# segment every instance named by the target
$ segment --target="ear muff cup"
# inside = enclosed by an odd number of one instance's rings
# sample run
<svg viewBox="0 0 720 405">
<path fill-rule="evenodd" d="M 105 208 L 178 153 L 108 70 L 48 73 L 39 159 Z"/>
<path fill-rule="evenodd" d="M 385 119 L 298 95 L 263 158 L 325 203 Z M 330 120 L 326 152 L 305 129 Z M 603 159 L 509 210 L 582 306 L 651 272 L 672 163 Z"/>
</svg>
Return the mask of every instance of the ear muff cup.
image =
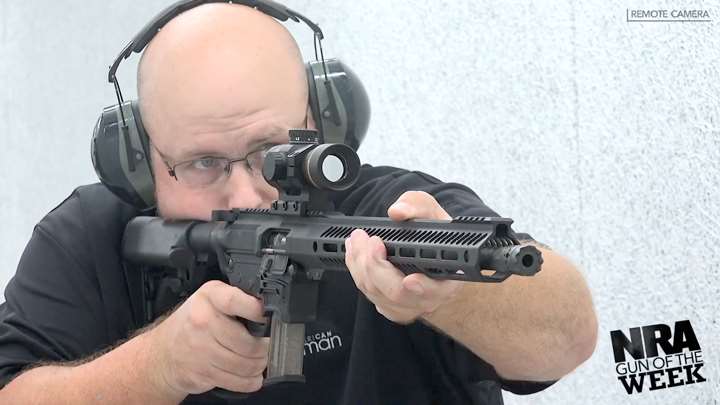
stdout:
<svg viewBox="0 0 720 405">
<path fill-rule="evenodd" d="M 337 59 L 328 59 L 325 63 L 327 71 L 327 77 L 321 61 L 307 63 L 306 73 L 308 77 L 309 93 L 309 103 L 313 117 L 324 143 L 340 143 L 345 144 L 357 151 L 367 132 L 371 114 L 370 102 L 367 93 L 358 76 L 346 65 Z"/>
<path fill-rule="evenodd" d="M 153 208 L 155 204 L 154 191 L 154 180 L 150 164 L 149 139 L 146 134 L 140 115 L 138 106 L 135 101 L 127 101 L 122 105 L 126 126 L 124 126 L 121 114 L 117 105 L 111 106 L 104 109 L 94 128 L 91 144 L 91 155 L 94 168 L 101 182 L 122 200 L 140 209 Z"/>
</svg>

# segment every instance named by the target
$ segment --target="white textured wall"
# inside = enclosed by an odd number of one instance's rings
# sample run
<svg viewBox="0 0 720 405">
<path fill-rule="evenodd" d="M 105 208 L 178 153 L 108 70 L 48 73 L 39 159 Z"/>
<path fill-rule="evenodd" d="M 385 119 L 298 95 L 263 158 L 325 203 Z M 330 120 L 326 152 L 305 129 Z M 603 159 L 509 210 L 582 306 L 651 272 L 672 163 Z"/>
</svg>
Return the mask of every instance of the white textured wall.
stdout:
<svg viewBox="0 0 720 405">
<path fill-rule="evenodd" d="M 341 57 L 363 77 L 373 104 L 372 130 L 360 152 L 363 161 L 425 170 L 445 180 L 459 181 L 472 187 L 497 211 L 516 220 L 515 229 L 525 231 L 570 257 L 582 269 L 592 289 L 600 321 L 599 343 L 593 358 L 559 384 L 533 397 L 506 396 L 507 404 L 617 404 L 716 403 L 720 393 L 720 330 L 717 313 L 720 289 L 720 188 L 717 181 L 720 165 L 720 4 L 705 2 L 682 2 L 682 8 L 709 8 L 714 23 L 626 23 L 625 10 L 632 7 L 673 8 L 678 3 L 622 1 L 568 2 L 484 2 L 469 0 L 412 2 L 389 1 L 355 2 L 294 0 L 286 3 L 320 23 L 327 35 L 326 54 Z M 88 154 L 91 130 L 102 107 L 115 102 L 111 86 L 105 83 L 106 66 L 137 29 L 168 3 L 164 0 L 95 2 L 81 0 L 45 1 L 0 0 L 0 256 L 5 264 L 0 268 L 0 287 L 6 284 L 34 224 L 78 184 L 95 181 Z M 608 331 L 690 318 L 704 351 L 706 383 L 627 396 L 615 379 Z M 127 94 L 134 86 L 134 59 L 120 72 Z M 291 27 L 309 57 L 312 37 L 301 27 Z"/>
</svg>

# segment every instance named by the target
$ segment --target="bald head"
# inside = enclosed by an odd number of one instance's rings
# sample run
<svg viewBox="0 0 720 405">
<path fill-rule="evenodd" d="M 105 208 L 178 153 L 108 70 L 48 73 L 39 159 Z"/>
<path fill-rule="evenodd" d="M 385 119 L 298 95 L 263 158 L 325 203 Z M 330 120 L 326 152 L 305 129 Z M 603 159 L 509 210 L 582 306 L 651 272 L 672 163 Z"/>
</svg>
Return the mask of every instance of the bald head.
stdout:
<svg viewBox="0 0 720 405">
<path fill-rule="evenodd" d="M 305 70 L 297 44 L 284 26 L 273 18 L 249 7 L 224 3 L 215 3 L 196 7 L 174 18 L 156 35 L 145 50 L 138 69 L 138 95 L 143 123 L 153 144 L 152 166 L 155 174 L 156 196 L 160 213 L 167 217 L 208 219 L 212 209 L 268 206 L 278 193 L 260 177 L 246 170 L 242 163 L 236 163 L 229 178 L 202 188 L 192 187 L 168 174 L 166 167 L 192 161 L 193 170 L 202 170 L 211 157 L 234 159 L 242 158 L 266 144 L 288 143 L 288 129 L 302 127 L 306 124 L 308 89 Z"/>
<path fill-rule="evenodd" d="M 186 117 L 199 117 L 218 118 L 241 114 L 251 114 L 274 103 L 291 101 L 306 105 L 307 89 L 304 67 L 298 46 L 286 28 L 279 22 L 266 14 L 245 6 L 222 3 L 201 5 L 183 13 L 172 20 L 155 36 L 144 52 L 138 68 L 138 95 L 145 124 L 152 137 L 161 130 L 159 120 L 168 119 L 168 111 L 176 112 Z"/>
</svg>

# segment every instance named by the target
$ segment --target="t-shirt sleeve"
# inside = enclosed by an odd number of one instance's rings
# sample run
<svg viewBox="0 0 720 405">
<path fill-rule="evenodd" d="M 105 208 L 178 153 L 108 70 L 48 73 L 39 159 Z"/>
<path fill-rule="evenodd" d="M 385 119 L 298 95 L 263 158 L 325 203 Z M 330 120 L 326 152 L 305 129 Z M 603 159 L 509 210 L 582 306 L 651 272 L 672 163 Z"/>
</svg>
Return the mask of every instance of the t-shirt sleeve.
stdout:
<svg viewBox="0 0 720 405">
<path fill-rule="evenodd" d="M 68 235 L 75 235 L 78 246 L 83 243 L 79 236 L 83 233 L 79 223 L 65 220 L 56 212 L 50 214 L 36 227 L 19 263 L 16 273 L 5 290 L 6 301 L 0 307 L 0 387 L 5 385 L 24 369 L 37 363 L 75 360 L 86 356 L 102 347 L 107 338 L 102 312 L 102 304 L 96 279 L 89 264 L 89 258 L 82 255 L 83 250 L 63 245 L 59 240 Z M 73 201 L 65 202 L 72 206 Z"/>
<path fill-rule="evenodd" d="M 555 381 L 542 382 L 507 380 L 498 375 L 494 367 L 490 364 L 477 356 L 461 344 L 444 334 L 421 322 L 416 322 L 408 327 L 409 337 L 416 351 L 420 356 L 430 375 L 429 381 L 434 385 L 434 389 L 440 403 L 489 404 L 502 404 L 501 389 L 520 395 L 525 395 L 538 392 L 552 385 Z"/>
<path fill-rule="evenodd" d="M 499 216 L 496 212 L 487 206 L 472 190 L 465 186 L 457 183 L 444 183 L 436 178 L 425 173 L 417 171 L 409 171 L 392 167 L 363 165 L 357 185 L 349 191 L 335 195 L 335 201 L 341 211 L 348 215 L 386 217 L 388 208 L 404 193 L 408 191 L 423 191 L 432 195 L 451 216 L 465 215 L 478 216 Z"/>
<path fill-rule="evenodd" d="M 408 330 L 412 341 L 432 372 L 431 380 L 437 383 L 436 391 L 460 398 L 446 398 L 448 403 L 490 403 L 502 403 L 494 396 L 499 395 L 500 388 L 518 394 L 529 394 L 543 390 L 555 381 L 541 382 L 505 380 L 497 374 L 493 366 L 477 356 L 458 342 L 420 322 L 416 322 Z M 440 180 L 425 173 L 388 167 L 376 167 L 364 166 L 359 185 L 352 193 L 342 196 L 341 210 L 348 215 L 377 216 L 387 216 L 387 209 L 406 191 L 424 191 L 432 195 L 450 216 L 475 216 L 496 217 L 500 215 L 484 203 L 477 194 L 467 187 L 457 183 L 444 183 Z M 522 241 L 534 241 L 528 233 L 515 233 L 515 237 Z"/>
</svg>

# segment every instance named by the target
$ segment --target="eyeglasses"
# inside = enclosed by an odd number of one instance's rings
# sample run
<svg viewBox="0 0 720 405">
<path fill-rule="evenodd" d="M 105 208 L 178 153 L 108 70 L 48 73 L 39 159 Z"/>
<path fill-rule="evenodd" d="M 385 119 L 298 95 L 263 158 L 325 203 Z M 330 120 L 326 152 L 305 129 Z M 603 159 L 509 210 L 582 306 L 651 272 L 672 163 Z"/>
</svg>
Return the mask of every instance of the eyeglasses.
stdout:
<svg viewBox="0 0 720 405">
<path fill-rule="evenodd" d="M 169 174 L 177 180 L 191 187 L 201 187 L 210 185 L 216 182 L 222 178 L 228 178 L 232 171 L 232 167 L 234 163 L 243 162 L 245 170 L 253 177 L 263 179 L 262 170 L 265 157 L 269 149 L 276 145 L 266 145 L 261 148 L 249 153 L 245 157 L 233 159 L 223 157 L 207 156 L 195 159 L 185 161 L 172 165 L 168 161 L 160 151 L 153 145 L 163 159 Z"/>
</svg>

